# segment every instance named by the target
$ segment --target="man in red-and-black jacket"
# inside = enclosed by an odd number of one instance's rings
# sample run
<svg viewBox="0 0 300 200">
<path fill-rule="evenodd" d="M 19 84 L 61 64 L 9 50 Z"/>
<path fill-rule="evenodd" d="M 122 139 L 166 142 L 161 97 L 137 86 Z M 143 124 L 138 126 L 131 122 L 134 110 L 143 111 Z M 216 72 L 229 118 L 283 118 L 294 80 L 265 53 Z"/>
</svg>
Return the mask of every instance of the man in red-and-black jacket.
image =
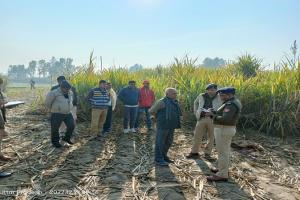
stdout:
<svg viewBox="0 0 300 200">
<path fill-rule="evenodd" d="M 136 129 L 138 129 L 140 122 L 140 117 L 142 113 L 145 113 L 146 117 L 146 122 L 148 130 L 149 131 L 153 130 L 152 128 L 152 124 L 150 116 L 149 110 L 155 101 L 155 96 L 154 92 L 150 89 L 150 83 L 148 80 L 144 80 L 143 82 L 143 86 L 140 90 L 139 105 L 139 109 L 137 118 L 135 126 Z"/>
</svg>

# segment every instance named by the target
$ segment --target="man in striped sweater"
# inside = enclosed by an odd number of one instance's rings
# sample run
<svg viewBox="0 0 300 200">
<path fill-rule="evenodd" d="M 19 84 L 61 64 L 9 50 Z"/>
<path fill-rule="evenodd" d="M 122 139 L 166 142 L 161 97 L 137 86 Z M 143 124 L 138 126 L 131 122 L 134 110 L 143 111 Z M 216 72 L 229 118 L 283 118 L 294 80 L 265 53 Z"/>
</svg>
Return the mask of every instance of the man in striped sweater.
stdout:
<svg viewBox="0 0 300 200">
<path fill-rule="evenodd" d="M 110 97 L 109 93 L 106 89 L 106 81 L 104 80 L 100 80 L 99 83 L 99 87 L 95 88 L 91 90 L 90 91 L 87 97 L 87 99 L 89 102 L 92 108 L 91 125 L 91 133 L 95 134 L 99 134 L 97 135 L 100 136 L 102 131 L 104 122 L 105 122 L 108 108 L 109 100 L 110 102 Z"/>
</svg>

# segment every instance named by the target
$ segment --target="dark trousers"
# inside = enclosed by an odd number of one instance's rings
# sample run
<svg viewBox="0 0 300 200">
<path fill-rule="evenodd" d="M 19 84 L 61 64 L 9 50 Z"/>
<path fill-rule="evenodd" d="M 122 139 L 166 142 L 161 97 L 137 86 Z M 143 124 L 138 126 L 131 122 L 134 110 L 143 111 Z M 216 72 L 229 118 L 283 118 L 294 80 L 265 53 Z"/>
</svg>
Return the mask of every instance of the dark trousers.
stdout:
<svg viewBox="0 0 300 200">
<path fill-rule="evenodd" d="M 58 144 L 59 142 L 60 137 L 59 136 L 59 128 L 62 122 L 64 122 L 67 128 L 64 139 L 66 140 L 70 140 L 71 137 L 75 127 L 74 119 L 71 113 L 67 114 L 53 113 L 51 115 L 51 140 L 53 144 Z"/>
<path fill-rule="evenodd" d="M 103 132 L 109 132 L 111 131 L 112 121 L 112 106 L 109 106 L 108 108 L 105 122 L 103 126 Z"/>
<path fill-rule="evenodd" d="M 138 110 L 138 107 L 124 107 L 124 118 L 123 125 L 124 129 L 128 129 L 128 123 L 129 125 L 129 129 L 134 128 L 136 121 L 137 114 Z"/>
<path fill-rule="evenodd" d="M 142 114 L 145 113 L 146 119 L 147 128 L 150 129 L 152 125 L 149 111 L 150 108 L 144 108 L 140 107 L 138 111 L 137 116 L 135 127 L 136 128 L 138 128 L 140 124 L 141 119 L 140 119 Z"/>
<path fill-rule="evenodd" d="M 155 161 L 158 162 L 164 162 L 166 158 L 168 158 L 167 154 L 173 142 L 174 133 L 174 129 L 165 129 L 157 128 L 156 138 L 155 145 Z"/>
</svg>

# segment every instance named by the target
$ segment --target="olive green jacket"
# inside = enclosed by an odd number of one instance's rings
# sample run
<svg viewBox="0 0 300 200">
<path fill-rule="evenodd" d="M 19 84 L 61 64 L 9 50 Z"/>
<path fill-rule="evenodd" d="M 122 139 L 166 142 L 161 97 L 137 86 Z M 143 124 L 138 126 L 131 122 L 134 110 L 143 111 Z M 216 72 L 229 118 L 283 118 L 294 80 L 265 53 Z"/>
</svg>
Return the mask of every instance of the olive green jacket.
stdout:
<svg viewBox="0 0 300 200">
<path fill-rule="evenodd" d="M 216 125 L 235 126 L 236 126 L 237 123 L 241 112 L 242 106 L 241 102 L 237 99 L 234 96 L 233 98 L 228 100 L 223 103 L 221 107 L 217 110 L 215 115 L 214 116 L 214 124 Z"/>
</svg>

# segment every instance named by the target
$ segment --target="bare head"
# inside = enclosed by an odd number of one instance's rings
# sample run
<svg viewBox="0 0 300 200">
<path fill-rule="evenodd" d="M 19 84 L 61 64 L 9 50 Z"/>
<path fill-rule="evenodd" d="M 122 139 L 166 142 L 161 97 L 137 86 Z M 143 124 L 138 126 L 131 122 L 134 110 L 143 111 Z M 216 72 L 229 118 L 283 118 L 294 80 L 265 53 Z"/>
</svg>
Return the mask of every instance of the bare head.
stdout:
<svg viewBox="0 0 300 200">
<path fill-rule="evenodd" d="M 106 89 L 106 81 L 104 80 L 100 80 L 99 83 L 99 88 L 104 89 Z"/>
<path fill-rule="evenodd" d="M 177 97 L 177 90 L 174 88 L 168 87 L 170 88 L 166 88 L 165 92 L 167 98 L 168 97 L 172 99 L 176 99 Z"/>
<path fill-rule="evenodd" d="M 206 86 L 206 91 L 209 96 L 212 97 L 216 96 L 217 92 L 217 85 L 213 83 L 211 83 Z"/>
</svg>

